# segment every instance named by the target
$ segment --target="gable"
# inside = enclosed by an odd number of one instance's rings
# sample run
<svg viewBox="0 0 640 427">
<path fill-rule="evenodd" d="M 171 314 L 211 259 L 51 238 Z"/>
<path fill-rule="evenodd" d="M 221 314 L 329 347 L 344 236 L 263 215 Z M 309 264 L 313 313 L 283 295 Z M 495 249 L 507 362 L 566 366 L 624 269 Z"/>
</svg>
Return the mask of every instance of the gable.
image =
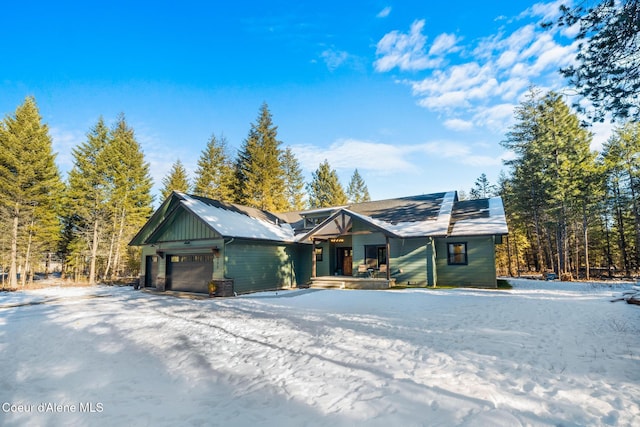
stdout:
<svg viewBox="0 0 640 427">
<path fill-rule="evenodd" d="M 147 239 L 147 243 L 155 243 L 176 241 L 189 240 L 215 239 L 221 237 L 217 232 L 199 218 L 181 206 L 163 223 L 159 226 L 151 236 Z"/>
</svg>

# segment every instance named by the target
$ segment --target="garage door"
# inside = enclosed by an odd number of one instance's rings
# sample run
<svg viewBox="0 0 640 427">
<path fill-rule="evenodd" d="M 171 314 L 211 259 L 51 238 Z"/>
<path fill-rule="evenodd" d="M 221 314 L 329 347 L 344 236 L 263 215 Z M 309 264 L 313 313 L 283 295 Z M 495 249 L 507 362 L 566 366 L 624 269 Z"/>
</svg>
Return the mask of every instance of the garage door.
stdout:
<svg viewBox="0 0 640 427">
<path fill-rule="evenodd" d="M 194 254 L 190 255 L 168 255 L 167 270 L 167 279 L 166 288 L 171 290 L 178 291 L 208 293 L 208 284 L 212 277 L 213 271 L 213 255 Z"/>
</svg>

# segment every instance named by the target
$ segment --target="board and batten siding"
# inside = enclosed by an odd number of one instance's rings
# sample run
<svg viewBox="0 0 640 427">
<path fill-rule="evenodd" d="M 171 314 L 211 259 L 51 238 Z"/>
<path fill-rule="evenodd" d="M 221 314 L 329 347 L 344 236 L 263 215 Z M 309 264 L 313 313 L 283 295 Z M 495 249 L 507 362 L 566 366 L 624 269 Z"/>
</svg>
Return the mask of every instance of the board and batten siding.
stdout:
<svg viewBox="0 0 640 427">
<path fill-rule="evenodd" d="M 220 237 L 214 230 L 201 220 L 189 212 L 182 209 L 174 218 L 172 221 L 168 221 L 158 232 L 158 236 L 155 240 L 158 242 L 185 241 L 209 239 L 214 239 Z"/>
<path fill-rule="evenodd" d="M 464 286 L 497 287 L 497 279 L 495 265 L 495 257 L 494 236 L 482 236 L 480 237 L 452 237 L 445 239 L 436 239 L 437 265 L 438 278 L 437 285 L 458 286 Z M 468 264 L 464 265 L 449 265 L 447 259 L 447 247 L 448 243 L 467 243 L 467 258 Z"/>
<path fill-rule="evenodd" d="M 242 241 L 237 240 L 226 244 L 224 257 L 225 263 L 225 276 L 234 280 L 234 292 L 241 293 L 288 288 L 297 285 L 295 262 L 297 257 L 295 245 L 264 242 Z"/>
</svg>

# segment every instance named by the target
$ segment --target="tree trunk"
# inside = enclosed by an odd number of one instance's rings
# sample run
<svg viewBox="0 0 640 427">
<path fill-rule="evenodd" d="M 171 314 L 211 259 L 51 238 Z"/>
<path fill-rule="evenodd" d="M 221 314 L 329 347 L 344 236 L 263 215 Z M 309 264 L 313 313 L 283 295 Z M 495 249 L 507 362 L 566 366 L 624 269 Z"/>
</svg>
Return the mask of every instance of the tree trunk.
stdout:
<svg viewBox="0 0 640 427">
<path fill-rule="evenodd" d="M 103 276 L 103 280 L 107 280 L 109 276 L 112 264 L 113 258 L 115 241 L 116 235 L 117 223 L 117 219 L 114 214 L 114 220 L 112 232 L 111 236 L 109 249 L 107 263 Z"/>
<path fill-rule="evenodd" d="M 98 246 L 98 235 L 99 237 L 98 231 L 99 221 L 96 219 L 94 222 L 93 233 L 93 237 L 91 249 L 91 255 L 89 277 L 89 285 L 95 285 L 96 269 L 96 262 Z"/>
<path fill-rule="evenodd" d="M 586 209 L 587 208 L 583 207 L 583 233 L 584 247 L 585 269 L 585 276 L 586 280 L 590 280 L 590 270 L 589 249 L 588 226 L 588 222 L 587 218 Z"/>
<path fill-rule="evenodd" d="M 614 189 L 616 208 L 617 224 L 618 222 L 619 241 L 620 247 L 622 254 L 625 273 L 628 277 L 630 274 L 630 269 L 627 248 L 626 240 L 624 232 L 624 224 L 622 212 L 622 209 L 620 205 L 620 193 L 617 181 Z"/>
<path fill-rule="evenodd" d="M 637 271 L 640 265 L 640 210 L 638 206 L 638 201 L 636 197 L 635 187 L 634 184 L 633 173 L 629 166 L 628 172 L 630 181 L 629 185 L 631 193 L 634 218 L 635 244 L 635 254 L 634 258 L 635 264 L 635 270 Z"/>
<path fill-rule="evenodd" d="M 511 243 L 510 239 L 511 240 L 507 234 L 506 239 L 507 250 L 508 268 L 508 275 L 513 278 L 512 266 L 512 262 Z"/>
<path fill-rule="evenodd" d="M 121 255 L 122 237 L 124 233 L 124 228 L 126 215 L 126 211 L 123 207 L 120 222 L 118 229 L 118 233 L 116 241 L 116 248 L 113 265 L 112 271 L 112 275 L 115 279 L 118 273 Z"/>
<path fill-rule="evenodd" d="M 16 203 L 13 214 L 13 220 L 11 238 L 11 254 L 10 259 L 9 282 L 9 289 L 17 289 L 17 243 L 18 239 L 19 219 L 19 215 L 20 207 L 19 203 Z"/>
<path fill-rule="evenodd" d="M 27 281 L 27 276 L 30 272 L 30 261 L 31 251 L 32 239 L 32 235 L 33 219 L 31 225 L 28 232 L 28 239 L 25 254 L 23 273 L 21 277 L 21 286 L 24 288 Z"/>
</svg>

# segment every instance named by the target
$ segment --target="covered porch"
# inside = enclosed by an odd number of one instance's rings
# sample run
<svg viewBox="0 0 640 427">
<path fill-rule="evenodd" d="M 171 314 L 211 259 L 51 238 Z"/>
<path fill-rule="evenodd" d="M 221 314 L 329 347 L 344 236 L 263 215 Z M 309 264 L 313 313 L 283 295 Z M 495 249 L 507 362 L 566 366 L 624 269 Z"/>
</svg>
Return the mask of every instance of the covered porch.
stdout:
<svg viewBox="0 0 640 427">
<path fill-rule="evenodd" d="M 311 280 L 312 286 L 316 286 L 352 289 L 380 289 L 389 288 L 394 281 L 391 277 L 390 239 L 396 236 L 383 228 L 356 213 L 343 209 L 332 215 L 303 238 L 312 243 L 312 257 Z"/>
</svg>

